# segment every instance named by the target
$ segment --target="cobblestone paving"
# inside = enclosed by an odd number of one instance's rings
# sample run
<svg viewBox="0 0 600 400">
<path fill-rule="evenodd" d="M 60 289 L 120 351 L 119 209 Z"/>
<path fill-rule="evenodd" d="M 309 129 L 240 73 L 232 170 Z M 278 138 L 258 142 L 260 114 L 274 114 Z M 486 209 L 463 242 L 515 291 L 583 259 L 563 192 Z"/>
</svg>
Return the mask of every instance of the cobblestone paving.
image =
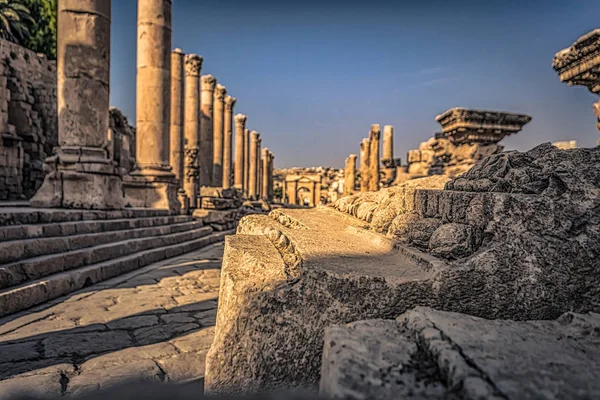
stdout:
<svg viewBox="0 0 600 400">
<path fill-rule="evenodd" d="M 65 395 L 102 388 L 130 380 L 141 380 L 157 382 L 202 384 L 205 356 L 213 340 L 223 243 L 218 243 L 193 253 L 157 263 L 131 273 L 94 286 L 23 313 L 0 319 L 0 400 L 23 390 L 40 394 Z"/>
</svg>

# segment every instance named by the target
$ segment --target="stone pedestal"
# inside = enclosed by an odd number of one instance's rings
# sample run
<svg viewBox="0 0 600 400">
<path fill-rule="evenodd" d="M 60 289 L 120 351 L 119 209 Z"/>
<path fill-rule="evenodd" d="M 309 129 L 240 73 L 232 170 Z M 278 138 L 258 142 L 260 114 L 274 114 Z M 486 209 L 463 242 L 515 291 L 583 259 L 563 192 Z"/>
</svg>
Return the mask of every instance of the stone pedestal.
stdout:
<svg viewBox="0 0 600 400">
<path fill-rule="evenodd" d="M 138 0 L 138 7 L 137 100 L 136 152 L 137 164 L 136 168 L 124 182 L 125 201 L 127 206 L 168 209 L 173 213 L 179 213 L 181 207 L 177 192 L 179 188 L 178 182 L 169 164 L 170 154 L 171 68 L 171 0 Z"/>
<path fill-rule="evenodd" d="M 219 186 L 222 184 L 223 176 L 224 140 L 224 114 L 225 110 L 224 103 L 227 92 L 226 88 L 222 84 L 217 84 L 214 92 L 213 101 L 214 112 L 213 115 L 213 154 L 212 185 Z"/>
<path fill-rule="evenodd" d="M 77 0 L 61 0 L 58 5 L 58 37 L 57 52 L 59 145 L 52 156 L 46 160 L 47 174 L 42 185 L 30 202 L 33 207 L 55 207 L 93 209 L 119 209 L 123 207 L 122 182 L 114 161 L 110 158 L 108 149 L 109 113 L 111 1 L 82 2 Z"/>
<path fill-rule="evenodd" d="M 371 148 L 370 139 L 364 138 L 360 145 L 360 172 L 361 176 L 360 183 L 360 191 L 363 192 L 369 191 L 370 183 L 370 150 Z"/>
<path fill-rule="evenodd" d="M 369 159 L 370 163 L 369 186 L 369 191 L 375 191 L 379 190 L 379 184 L 380 178 L 379 174 L 380 170 L 380 126 L 377 124 L 373 124 L 371 128 L 369 139 L 370 139 L 370 150 Z"/>
<path fill-rule="evenodd" d="M 235 188 L 243 191 L 244 187 L 245 163 L 245 153 L 246 149 L 245 142 L 245 127 L 247 120 L 247 116 L 238 113 L 235 117 L 236 134 L 235 137 L 235 160 L 234 183 Z"/>
<path fill-rule="evenodd" d="M 357 154 L 350 154 L 348 158 L 347 158 L 345 162 L 344 181 L 344 195 L 349 195 L 353 194 L 355 190 L 356 172 L 356 166 Z"/>
<path fill-rule="evenodd" d="M 232 184 L 232 174 L 233 138 L 232 134 L 233 116 L 233 109 L 237 99 L 228 95 L 225 97 L 224 104 L 225 108 L 224 115 L 224 127 L 223 150 L 223 160 L 222 183 L 223 188 L 230 188 Z"/>
<path fill-rule="evenodd" d="M 206 75 L 201 77 L 201 113 L 200 134 L 199 145 L 200 149 L 199 162 L 199 186 L 214 186 L 212 181 L 213 173 L 213 143 L 214 139 L 213 134 L 213 112 L 214 94 L 216 83 L 216 79 L 211 75 Z"/>
<path fill-rule="evenodd" d="M 194 54 L 186 55 L 185 62 L 185 83 L 184 140 L 184 166 L 183 187 L 187 196 L 190 200 L 190 207 L 195 208 L 197 203 L 199 188 L 199 153 L 200 149 L 199 145 L 200 125 L 200 75 L 203 61 L 202 57 Z"/>
</svg>

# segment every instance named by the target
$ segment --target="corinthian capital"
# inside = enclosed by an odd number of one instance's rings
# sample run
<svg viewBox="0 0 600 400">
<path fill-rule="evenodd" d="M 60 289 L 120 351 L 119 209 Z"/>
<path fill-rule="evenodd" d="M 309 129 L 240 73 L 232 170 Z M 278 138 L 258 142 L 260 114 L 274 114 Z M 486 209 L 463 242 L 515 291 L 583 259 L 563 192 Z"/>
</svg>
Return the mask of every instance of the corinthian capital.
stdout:
<svg viewBox="0 0 600 400">
<path fill-rule="evenodd" d="M 247 116 L 242 114 L 238 114 L 234 116 L 235 122 L 235 123 L 241 127 L 245 126 L 247 120 Z"/>
<path fill-rule="evenodd" d="M 207 91 L 214 92 L 216 83 L 216 79 L 211 75 L 203 75 L 201 78 L 201 83 L 202 91 Z"/>
<path fill-rule="evenodd" d="M 189 54 L 185 56 L 185 75 L 199 77 L 203 62 L 203 58 L 195 54 Z"/>
<path fill-rule="evenodd" d="M 251 134 L 252 139 L 258 141 L 260 140 L 260 133 L 259 133 L 256 131 L 252 131 Z"/>
<path fill-rule="evenodd" d="M 229 95 L 226 95 L 224 101 L 225 106 L 228 111 L 232 111 L 235 104 L 237 100 L 236 98 Z"/>
<path fill-rule="evenodd" d="M 223 101 L 227 93 L 226 87 L 220 84 L 216 84 L 216 86 L 214 90 L 214 99 L 218 101 Z"/>
</svg>

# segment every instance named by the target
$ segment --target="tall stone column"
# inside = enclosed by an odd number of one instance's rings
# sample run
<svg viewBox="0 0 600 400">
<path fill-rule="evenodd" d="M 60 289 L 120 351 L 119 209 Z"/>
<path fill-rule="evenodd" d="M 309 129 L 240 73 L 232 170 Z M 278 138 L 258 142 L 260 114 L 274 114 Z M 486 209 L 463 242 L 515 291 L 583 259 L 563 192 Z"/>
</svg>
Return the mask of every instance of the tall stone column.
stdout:
<svg viewBox="0 0 600 400">
<path fill-rule="evenodd" d="M 370 139 L 364 138 L 360 145 L 360 172 L 361 176 L 360 189 L 361 192 L 365 192 L 369 191 L 370 183 L 370 152 L 371 146 Z"/>
<path fill-rule="evenodd" d="M 246 150 L 244 133 L 247 120 L 247 116 L 238 113 L 235 117 L 236 134 L 235 137 L 235 160 L 234 183 L 234 187 L 237 189 L 244 190 L 245 158 L 244 154 Z"/>
<path fill-rule="evenodd" d="M 379 178 L 380 166 L 380 127 L 377 123 L 371 126 L 370 137 L 370 147 L 369 162 L 370 160 L 369 189 L 371 191 L 375 191 L 379 190 L 379 184 L 380 176 Z"/>
<path fill-rule="evenodd" d="M 221 186 L 223 178 L 224 125 L 224 117 L 225 107 L 224 103 L 227 92 L 226 88 L 222 84 L 217 84 L 213 96 L 213 105 L 214 109 L 213 118 L 213 159 L 212 182 L 212 186 Z"/>
<path fill-rule="evenodd" d="M 225 106 L 224 117 L 224 121 L 223 160 L 222 187 L 226 189 L 230 188 L 232 184 L 232 150 L 233 152 L 232 143 L 233 139 L 232 135 L 233 115 L 233 109 L 236 102 L 236 98 L 227 95 L 224 102 Z"/>
<path fill-rule="evenodd" d="M 349 195 L 353 194 L 355 190 L 356 170 L 356 166 L 357 154 L 350 154 L 348 158 L 347 158 L 345 162 L 344 185 L 344 195 Z"/>
<path fill-rule="evenodd" d="M 183 179 L 183 149 L 184 127 L 184 103 L 185 99 L 184 78 L 184 62 L 185 56 L 181 49 L 175 49 L 171 55 L 171 101 L 170 124 L 170 163 L 173 173 L 179 181 L 180 188 L 182 187 Z"/>
<path fill-rule="evenodd" d="M 269 149 L 265 147 L 262 150 L 262 168 L 261 191 L 261 197 L 266 200 L 268 200 L 269 186 L 269 162 L 270 154 Z"/>
<path fill-rule="evenodd" d="M 184 132 L 185 136 L 184 143 L 184 152 L 185 156 L 184 165 L 184 180 L 183 184 L 186 194 L 189 198 L 191 207 L 196 208 L 198 204 L 199 184 L 199 155 L 200 149 L 199 145 L 200 127 L 200 75 L 203 62 L 202 57 L 194 54 L 190 54 L 185 57 L 185 93 Z"/>
<path fill-rule="evenodd" d="M 269 180 L 268 195 L 268 200 L 272 202 L 274 199 L 274 160 L 275 158 L 274 153 L 270 152 L 269 157 L 269 163 L 268 176 Z"/>
<path fill-rule="evenodd" d="M 199 182 L 200 186 L 213 186 L 212 180 L 213 170 L 213 107 L 216 79 L 211 75 L 206 75 L 201 77 L 201 112 L 200 135 L 200 141 L 199 145 L 200 149 L 199 162 L 200 171 L 199 172 Z"/>
<path fill-rule="evenodd" d="M 384 127 L 383 142 L 383 155 L 382 160 L 394 160 L 393 149 L 393 139 L 394 129 L 392 125 L 388 125 Z"/>
<path fill-rule="evenodd" d="M 243 193 L 245 198 L 249 196 L 249 187 L 250 165 L 250 153 L 251 151 L 250 147 L 251 143 L 251 133 L 249 129 L 244 130 L 244 189 Z"/>
<path fill-rule="evenodd" d="M 138 0 L 137 80 L 136 101 L 136 170 L 132 172 L 124 187 L 127 205 L 135 207 L 164 208 L 168 209 L 173 213 L 178 213 L 181 205 L 177 197 L 177 181 L 169 165 L 170 153 L 171 73 L 171 18 L 172 0 Z"/>
<path fill-rule="evenodd" d="M 256 131 L 252 131 L 250 137 L 249 165 L 248 184 L 248 197 L 253 200 L 255 200 L 257 196 L 257 187 L 258 165 L 258 160 L 257 158 L 260 138 L 260 134 Z"/>
<path fill-rule="evenodd" d="M 33 207 L 55 207 L 86 209 L 119 209 L 123 208 L 122 181 L 108 150 L 109 114 L 111 4 L 111 0 L 99 1 L 58 0 L 57 84 L 58 110 L 58 146 L 46 161 L 48 172 L 41 187 L 30 202 Z"/>
<path fill-rule="evenodd" d="M 184 137 L 185 99 L 184 70 L 185 54 L 179 49 L 175 49 L 171 55 L 171 102 L 170 125 L 170 165 L 178 182 L 178 199 L 182 206 L 182 212 L 186 214 L 190 205 L 189 198 L 183 188 L 184 180 Z"/>
<path fill-rule="evenodd" d="M 256 172 L 255 187 L 255 191 L 257 199 L 260 198 L 261 186 L 261 177 L 262 179 L 261 170 L 261 153 L 262 139 L 260 135 L 257 141 L 256 152 Z"/>
</svg>

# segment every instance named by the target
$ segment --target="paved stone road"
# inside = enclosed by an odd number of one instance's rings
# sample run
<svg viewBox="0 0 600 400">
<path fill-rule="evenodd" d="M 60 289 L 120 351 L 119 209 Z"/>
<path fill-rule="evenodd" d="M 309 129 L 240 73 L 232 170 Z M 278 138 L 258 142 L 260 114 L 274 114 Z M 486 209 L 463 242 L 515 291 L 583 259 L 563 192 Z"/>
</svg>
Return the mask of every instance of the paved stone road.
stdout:
<svg viewBox="0 0 600 400">
<path fill-rule="evenodd" d="M 201 386 L 206 353 L 213 339 L 223 242 L 195 252 L 154 264 L 126 275 L 102 283 L 29 311 L 0 320 L 0 400 L 23 389 L 46 394 L 72 394 L 106 387 L 126 380 L 139 379 L 160 382 L 190 382 Z"/>
</svg>

